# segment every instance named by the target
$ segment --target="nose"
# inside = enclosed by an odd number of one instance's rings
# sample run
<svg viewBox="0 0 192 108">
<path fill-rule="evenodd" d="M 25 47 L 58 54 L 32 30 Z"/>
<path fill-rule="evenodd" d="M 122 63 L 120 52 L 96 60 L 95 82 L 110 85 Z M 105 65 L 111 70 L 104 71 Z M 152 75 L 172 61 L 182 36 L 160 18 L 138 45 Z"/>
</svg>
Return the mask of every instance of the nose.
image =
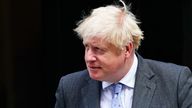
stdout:
<svg viewBox="0 0 192 108">
<path fill-rule="evenodd" d="M 85 52 L 85 61 L 88 62 L 92 62 L 96 60 L 96 56 L 95 55 L 91 49 L 90 49 L 86 51 Z"/>
</svg>

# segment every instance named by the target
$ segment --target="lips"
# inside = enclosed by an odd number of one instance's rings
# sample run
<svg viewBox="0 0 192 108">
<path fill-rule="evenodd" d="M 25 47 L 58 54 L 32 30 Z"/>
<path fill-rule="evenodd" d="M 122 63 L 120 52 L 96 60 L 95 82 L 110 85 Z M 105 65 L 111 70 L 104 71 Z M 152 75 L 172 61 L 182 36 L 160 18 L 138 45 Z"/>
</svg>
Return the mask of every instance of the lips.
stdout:
<svg viewBox="0 0 192 108">
<path fill-rule="evenodd" d="M 94 66 L 88 65 L 88 68 L 92 71 L 97 70 L 102 68 L 99 66 Z"/>
</svg>

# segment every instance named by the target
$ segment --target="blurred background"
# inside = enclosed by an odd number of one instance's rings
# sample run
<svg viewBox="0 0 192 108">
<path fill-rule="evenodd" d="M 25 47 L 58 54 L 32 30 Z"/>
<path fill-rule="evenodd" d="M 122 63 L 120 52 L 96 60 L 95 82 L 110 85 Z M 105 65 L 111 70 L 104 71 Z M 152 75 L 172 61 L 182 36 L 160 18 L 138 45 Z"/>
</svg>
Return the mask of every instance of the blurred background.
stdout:
<svg viewBox="0 0 192 108">
<path fill-rule="evenodd" d="M 79 0 L 75 1 L 57 0 L 1 0 L 0 3 L 0 79 L 0 108 L 53 108 L 55 101 L 55 92 L 59 80 L 61 76 L 86 68 L 83 57 L 84 53 L 84 49 L 82 44 L 73 31 L 76 26 L 76 22 L 82 18 L 82 16 L 88 14 L 91 9 L 109 4 L 112 4 L 118 0 Z M 135 14 L 138 19 L 142 22 L 140 26 L 144 33 L 145 38 L 138 52 L 144 57 L 188 66 L 192 69 L 192 1 L 190 0 L 125 0 L 127 4 L 131 3 L 132 5 L 131 11 Z"/>
</svg>

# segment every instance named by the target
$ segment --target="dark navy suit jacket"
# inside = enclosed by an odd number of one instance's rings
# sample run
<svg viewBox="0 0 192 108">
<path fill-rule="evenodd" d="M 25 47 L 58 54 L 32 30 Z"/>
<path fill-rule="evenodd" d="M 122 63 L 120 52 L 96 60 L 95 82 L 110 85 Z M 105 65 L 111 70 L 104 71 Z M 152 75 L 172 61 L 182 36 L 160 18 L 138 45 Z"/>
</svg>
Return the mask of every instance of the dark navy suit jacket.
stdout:
<svg viewBox="0 0 192 108">
<path fill-rule="evenodd" d="M 138 66 L 136 75 L 136 79 L 134 91 L 132 108 L 192 108 L 192 74 L 189 68 L 184 66 L 180 66 L 175 64 L 170 63 L 166 63 L 142 58 L 141 56 L 137 54 L 138 60 Z M 100 100 L 101 82 L 91 79 L 86 69 L 82 71 L 77 72 L 61 77 L 56 94 L 56 99 L 55 108 L 100 108 Z"/>
</svg>

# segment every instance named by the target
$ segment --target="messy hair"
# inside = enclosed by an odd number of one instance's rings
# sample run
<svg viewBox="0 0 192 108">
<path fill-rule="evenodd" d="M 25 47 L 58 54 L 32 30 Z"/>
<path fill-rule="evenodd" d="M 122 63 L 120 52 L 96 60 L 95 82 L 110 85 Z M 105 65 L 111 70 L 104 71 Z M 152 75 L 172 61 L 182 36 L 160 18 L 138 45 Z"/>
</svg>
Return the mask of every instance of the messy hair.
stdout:
<svg viewBox="0 0 192 108">
<path fill-rule="evenodd" d="M 123 6 L 114 5 L 110 5 L 103 7 L 98 7 L 100 8 L 93 9 L 90 15 L 85 17 L 80 21 L 77 24 L 77 28 L 74 29 L 75 32 L 77 32 L 79 37 L 84 41 L 89 38 L 96 37 L 102 38 L 103 39 L 109 42 L 114 45 L 118 48 L 121 48 L 125 46 L 130 42 L 133 42 L 134 48 L 137 49 L 139 48 L 141 41 L 143 38 L 143 33 L 139 27 L 138 24 L 141 22 L 137 21 L 137 20 L 135 16 L 130 10 L 130 5 L 128 6 L 123 3 L 125 2 L 122 2 Z"/>
</svg>

